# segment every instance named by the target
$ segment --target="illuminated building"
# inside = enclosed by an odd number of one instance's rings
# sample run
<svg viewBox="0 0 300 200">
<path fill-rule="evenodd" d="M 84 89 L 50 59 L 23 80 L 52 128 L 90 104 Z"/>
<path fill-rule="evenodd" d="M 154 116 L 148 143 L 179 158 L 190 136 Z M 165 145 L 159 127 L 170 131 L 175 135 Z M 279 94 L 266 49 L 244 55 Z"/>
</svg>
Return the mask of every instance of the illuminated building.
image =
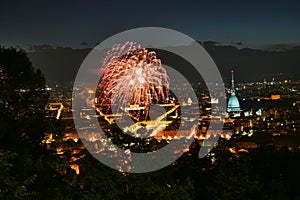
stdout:
<svg viewBox="0 0 300 200">
<path fill-rule="evenodd" d="M 227 108 L 227 112 L 233 114 L 233 116 L 240 116 L 240 114 L 242 110 L 240 108 L 240 104 L 238 99 L 235 93 L 234 78 L 234 72 L 232 69 L 231 74 L 231 92 L 230 90 L 231 94 L 228 102 Z"/>
</svg>

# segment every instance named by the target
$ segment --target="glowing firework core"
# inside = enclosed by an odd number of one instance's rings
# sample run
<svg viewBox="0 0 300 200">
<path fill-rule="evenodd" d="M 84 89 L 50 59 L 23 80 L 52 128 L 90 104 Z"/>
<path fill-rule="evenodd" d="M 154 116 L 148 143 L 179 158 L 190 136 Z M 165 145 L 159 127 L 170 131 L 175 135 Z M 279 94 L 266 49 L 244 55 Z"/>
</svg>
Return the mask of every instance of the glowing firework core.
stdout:
<svg viewBox="0 0 300 200">
<path fill-rule="evenodd" d="M 98 96 L 100 105 L 108 105 L 112 104 L 120 106 L 121 110 L 131 106 L 140 107 L 144 107 L 146 111 L 151 105 L 158 103 L 165 103 L 168 96 L 169 86 L 169 79 L 166 71 L 162 65 L 161 60 L 156 57 L 156 52 L 146 49 L 132 42 L 128 42 L 122 46 L 118 45 L 108 52 L 107 55 L 103 61 L 102 68 L 102 75 L 98 87 L 100 92 Z"/>
</svg>

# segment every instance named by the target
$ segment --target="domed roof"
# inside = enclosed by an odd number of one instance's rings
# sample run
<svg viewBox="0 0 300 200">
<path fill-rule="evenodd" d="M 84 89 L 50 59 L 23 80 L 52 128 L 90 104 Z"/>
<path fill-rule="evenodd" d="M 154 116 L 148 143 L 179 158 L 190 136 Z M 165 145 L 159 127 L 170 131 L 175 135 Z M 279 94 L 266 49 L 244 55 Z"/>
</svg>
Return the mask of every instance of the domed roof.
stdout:
<svg viewBox="0 0 300 200">
<path fill-rule="evenodd" d="M 241 111 L 240 106 L 238 99 L 235 94 L 236 93 L 232 92 L 228 102 L 227 111 L 230 112 L 237 112 Z"/>
</svg>

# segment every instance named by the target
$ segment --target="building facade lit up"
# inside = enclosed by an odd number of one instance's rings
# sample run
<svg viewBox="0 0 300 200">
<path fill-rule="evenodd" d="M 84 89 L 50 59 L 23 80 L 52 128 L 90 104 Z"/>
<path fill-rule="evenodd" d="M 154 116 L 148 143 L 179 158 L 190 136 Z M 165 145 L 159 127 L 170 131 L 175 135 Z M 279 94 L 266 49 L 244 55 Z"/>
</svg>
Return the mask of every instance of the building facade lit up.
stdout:
<svg viewBox="0 0 300 200">
<path fill-rule="evenodd" d="M 231 94 L 228 101 L 227 108 L 227 112 L 231 115 L 235 117 L 241 116 L 240 115 L 242 111 L 240 107 L 240 104 L 238 99 L 236 95 L 234 81 L 234 72 L 235 71 L 231 70 L 231 88 L 230 92 Z"/>
</svg>

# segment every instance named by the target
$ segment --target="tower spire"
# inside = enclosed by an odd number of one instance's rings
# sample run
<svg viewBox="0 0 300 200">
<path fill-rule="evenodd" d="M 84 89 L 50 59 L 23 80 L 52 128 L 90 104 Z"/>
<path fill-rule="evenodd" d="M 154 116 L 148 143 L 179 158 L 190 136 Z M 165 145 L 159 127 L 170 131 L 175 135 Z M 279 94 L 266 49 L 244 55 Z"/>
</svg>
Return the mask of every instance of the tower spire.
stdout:
<svg viewBox="0 0 300 200">
<path fill-rule="evenodd" d="M 235 116 L 241 115 L 237 113 L 240 113 L 242 110 L 241 111 L 240 106 L 239 101 L 235 93 L 234 76 L 234 70 L 231 70 L 231 94 L 228 102 L 227 111 L 229 113 L 235 113 Z"/>
<path fill-rule="evenodd" d="M 235 92 L 234 79 L 234 70 L 231 70 L 231 88 L 232 92 Z"/>
</svg>

